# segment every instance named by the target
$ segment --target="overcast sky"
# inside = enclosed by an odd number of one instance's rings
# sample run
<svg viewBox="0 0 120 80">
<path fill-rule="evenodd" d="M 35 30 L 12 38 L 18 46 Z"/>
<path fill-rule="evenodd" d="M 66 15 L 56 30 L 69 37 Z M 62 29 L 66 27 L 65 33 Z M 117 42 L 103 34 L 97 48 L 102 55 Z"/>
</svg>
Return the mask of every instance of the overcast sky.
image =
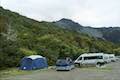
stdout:
<svg viewBox="0 0 120 80">
<path fill-rule="evenodd" d="M 105 27 L 112 26 L 120 26 L 120 0 L 0 0 L 1 1 L 0 3 L 4 8 L 9 9 L 13 11 L 17 12 L 28 17 L 41 21 L 41 20 L 48 21 L 54 21 L 58 20 L 62 18 L 66 18 L 71 19 L 81 24 L 81 25 L 88 26 L 98 27 L 102 27 L 107 26 Z"/>
</svg>

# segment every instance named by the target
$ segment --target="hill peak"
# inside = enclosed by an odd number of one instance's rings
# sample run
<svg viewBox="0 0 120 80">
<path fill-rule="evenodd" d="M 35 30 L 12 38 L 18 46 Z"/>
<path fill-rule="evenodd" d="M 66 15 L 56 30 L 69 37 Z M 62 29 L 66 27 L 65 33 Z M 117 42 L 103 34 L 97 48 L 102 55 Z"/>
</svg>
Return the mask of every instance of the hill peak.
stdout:
<svg viewBox="0 0 120 80">
<path fill-rule="evenodd" d="M 73 20 L 65 18 L 63 18 L 58 21 L 63 21 L 74 22 Z"/>
</svg>

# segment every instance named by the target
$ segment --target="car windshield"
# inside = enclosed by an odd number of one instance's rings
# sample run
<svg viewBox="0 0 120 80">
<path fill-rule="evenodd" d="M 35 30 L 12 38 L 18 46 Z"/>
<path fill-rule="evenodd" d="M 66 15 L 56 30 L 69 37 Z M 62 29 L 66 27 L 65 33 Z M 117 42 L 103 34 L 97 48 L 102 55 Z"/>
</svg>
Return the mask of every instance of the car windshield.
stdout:
<svg viewBox="0 0 120 80">
<path fill-rule="evenodd" d="M 64 59 L 59 59 L 61 60 L 57 60 L 56 65 L 68 65 L 69 62 L 68 61 Z"/>
</svg>

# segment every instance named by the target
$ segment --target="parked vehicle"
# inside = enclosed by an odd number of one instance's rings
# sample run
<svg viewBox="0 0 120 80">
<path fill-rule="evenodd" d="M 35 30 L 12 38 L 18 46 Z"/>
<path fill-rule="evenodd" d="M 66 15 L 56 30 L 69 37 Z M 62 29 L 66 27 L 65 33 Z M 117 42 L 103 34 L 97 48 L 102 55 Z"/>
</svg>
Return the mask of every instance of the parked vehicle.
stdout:
<svg viewBox="0 0 120 80">
<path fill-rule="evenodd" d="M 68 70 L 68 71 L 73 69 L 75 66 L 74 67 L 74 62 L 70 59 L 58 59 L 56 63 L 56 70 Z"/>
<path fill-rule="evenodd" d="M 111 62 L 115 62 L 116 60 L 116 58 L 114 54 L 109 54 L 109 58 Z"/>
<path fill-rule="evenodd" d="M 74 63 L 80 65 L 78 66 L 85 65 L 100 65 L 98 66 L 104 65 L 104 64 L 109 62 L 108 55 L 103 53 L 85 53 L 87 54 L 83 54 L 78 57 L 75 61 Z"/>
<path fill-rule="evenodd" d="M 109 59 L 110 54 L 104 54 L 104 59 L 105 63 L 110 63 L 111 62 L 110 57 Z"/>
<path fill-rule="evenodd" d="M 120 61 L 120 56 L 116 56 L 116 61 Z"/>
</svg>

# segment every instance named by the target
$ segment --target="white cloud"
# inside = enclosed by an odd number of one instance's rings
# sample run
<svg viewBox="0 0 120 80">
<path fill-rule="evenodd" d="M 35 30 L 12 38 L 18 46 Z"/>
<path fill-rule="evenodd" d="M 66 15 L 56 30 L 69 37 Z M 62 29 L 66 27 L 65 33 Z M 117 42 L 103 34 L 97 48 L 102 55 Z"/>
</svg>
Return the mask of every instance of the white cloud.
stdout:
<svg viewBox="0 0 120 80">
<path fill-rule="evenodd" d="M 1 4 L 3 7 L 19 13 L 21 14 L 37 20 L 42 21 L 40 20 L 51 21 L 58 20 L 62 18 L 68 18 L 76 21 L 83 25 L 88 26 L 120 26 L 120 15 L 119 17 L 120 11 L 120 4 L 119 6 L 120 0 L 2 0 L 1 3 Z"/>
</svg>

